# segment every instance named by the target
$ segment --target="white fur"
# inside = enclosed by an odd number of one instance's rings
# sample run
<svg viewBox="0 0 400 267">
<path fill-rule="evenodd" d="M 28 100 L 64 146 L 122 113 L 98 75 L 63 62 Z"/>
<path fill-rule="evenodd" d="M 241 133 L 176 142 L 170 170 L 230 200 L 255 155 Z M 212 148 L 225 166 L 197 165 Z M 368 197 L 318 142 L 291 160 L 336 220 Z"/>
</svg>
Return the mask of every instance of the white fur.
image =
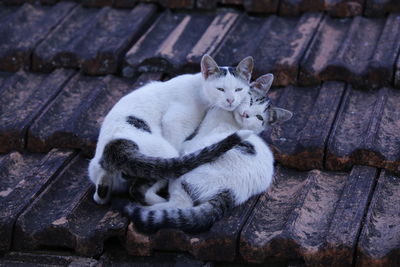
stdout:
<svg viewBox="0 0 400 267">
<path fill-rule="evenodd" d="M 149 156 L 169 158 L 179 156 L 179 152 L 185 139 L 194 132 L 202 120 L 207 109 L 212 106 L 230 110 L 236 108 L 248 94 L 249 86 L 242 80 L 229 75 L 217 78 L 212 76 L 205 80 L 201 73 L 181 75 L 165 82 L 152 82 L 132 92 L 121 99 L 111 110 L 105 118 L 101 128 L 95 155 L 89 165 L 89 178 L 97 186 L 100 178 L 106 174 L 99 163 L 105 146 L 112 140 L 120 138 L 132 140 L 138 145 L 141 153 Z M 136 128 L 126 122 L 126 117 L 132 115 L 145 121 L 151 129 L 151 134 Z M 112 191 L 118 191 L 127 190 L 127 186 L 119 176 L 111 177 L 111 185 Z M 94 199 L 97 203 L 104 204 L 109 199 L 101 200 L 95 192 Z M 225 92 L 218 91 L 216 85 L 225 87 Z M 227 97 L 235 100 L 231 105 L 226 101 Z M 237 87 L 244 88 L 239 92 L 234 92 Z"/>
<path fill-rule="evenodd" d="M 235 205 L 239 205 L 255 195 L 264 192 L 271 184 L 273 177 L 273 155 L 268 147 L 260 137 L 253 133 L 247 139 L 256 149 L 256 155 L 249 155 L 237 149 L 233 149 L 229 151 L 212 163 L 205 164 L 189 172 L 178 179 L 170 182 L 169 187 L 170 197 L 169 201 L 161 204 L 157 204 L 149 207 L 150 209 L 181 208 L 193 206 L 193 199 L 183 190 L 182 183 L 186 183 L 195 193 L 198 197 L 197 201 L 204 202 L 210 200 L 217 194 L 223 190 L 229 189 L 233 193 Z M 184 143 L 183 150 L 183 154 L 187 154 L 215 143 L 235 132 L 244 128 L 259 132 L 264 129 L 263 122 L 252 117 L 263 113 L 263 108 L 255 105 L 250 107 L 248 102 L 244 102 L 237 110 L 231 112 L 217 108 L 211 109 L 207 114 L 199 129 L 198 134 L 191 140 Z M 252 115 L 248 119 L 243 119 L 239 114 L 244 111 Z M 249 131 L 241 131 L 244 136 L 249 135 Z"/>
</svg>

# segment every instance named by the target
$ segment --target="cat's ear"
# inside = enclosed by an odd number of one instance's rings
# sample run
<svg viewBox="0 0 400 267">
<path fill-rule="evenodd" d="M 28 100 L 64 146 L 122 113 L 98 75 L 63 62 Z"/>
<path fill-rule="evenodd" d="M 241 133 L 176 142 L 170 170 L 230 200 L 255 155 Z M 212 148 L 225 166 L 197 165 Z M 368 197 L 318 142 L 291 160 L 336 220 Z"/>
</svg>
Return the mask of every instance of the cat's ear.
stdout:
<svg viewBox="0 0 400 267">
<path fill-rule="evenodd" d="M 250 84 L 250 88 L 254 91 L 261 95 L 266 95 L 268 92 L 272 84 L 274 79 L 274 75 L 270 73 L 262 76 L 257 79 Z"/>
<path fill-rule="evenodd" d="M 245 80 L 250 81 L 250 80 L 254 65 L 254 62 L 253 57 L 249 56 L 240 61 L 236 68 L 236 72 L 244 78 Z"/>
<path fill-rule="evenodd" d="M 201 71 L 203 75 L 204 79 L 206 79 L 211 76 L 219 73 L 220 71 L 220 70 L 217 64 L 212 57 L 207 54 L 206 54 L 202 57 L 201 64 Z"/>
<path fill-rule="evenodd" d="M 273 124 L 279 122 L 283 122 L 288 120 L 292 118 L 293 114 L 294 113 L 282 108 L 272 107 L 268 109 L 268 122 L 269 124 Z"/>
</svg>

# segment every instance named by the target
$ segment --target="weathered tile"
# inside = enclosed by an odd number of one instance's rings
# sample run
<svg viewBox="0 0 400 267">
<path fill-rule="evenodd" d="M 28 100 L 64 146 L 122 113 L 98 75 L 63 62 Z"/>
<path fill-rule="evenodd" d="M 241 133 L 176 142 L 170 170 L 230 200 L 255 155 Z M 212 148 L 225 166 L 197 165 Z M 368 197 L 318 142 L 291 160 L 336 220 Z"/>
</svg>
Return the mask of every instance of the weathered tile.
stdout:
<svg viewBox="0 0 400 267">
<path fill-rule="evenodd" d="M 246 17 L 239 21 L 229 35 L 224 43 L 216 52 L 216 59 L 219 64 L 228 65 L 233 65 L 237 63 L 245 56 L 252 55 L 255 60 L 255 70 L 253 76 L 257 77 L 268 72 L 272 72 L 275 76 L 274 84 L 284 86 L 290 84 L 296 84 L 299 68 L 299 63 L 319 24 L 322 17 L 321 13 L 307 13 L 298 18 L 287 18 L 271 16 L 266 19 Z"/>
<path fill-rule="evenodd" d="M 284 15 L 297 16 L 305 12 L 312 12 L 325 11 L 325 1 L 323 0 L 281 0 L 280 3 L 279 10 L 279 14 Z"/>
<path fill-rule="evenodd" d="M 202 260 L 225 261 L 232 261 L 236 258 L 237 245 L 237 241 L 240 231 L 256 201 L 258 197 L 254 197 L 240 206 L 235 208 L 232 213 L 222 219 L 214 224 L 209 231 L 197 234 L 187 234 L 180 230 L 164 229 L 160 230 L 154 234 L 149 235 L 138 232 L 131 223 L 128 228 L 126 239 L 126 248 L 129 254 L 139 256 L 149 256 L 155 251 L 173 251 L 188 252 L 196 258 Z"/>
<path fill-rule="evenodd" d="M 188 54 L 186 58 L 187 66 L 186 65 L 187 70 L 194 71 L 200 71 L 200 63 L 201 59 L 204 54 L 208 54 L 212 56 L 215 56 L 217 49 L 234 26 L 241 17 L 240 13 L 232 11 L 227 11 L 225 12 L 220 12 L 214 19 L 208 27 L 201 37 Z"/>
<path fill-rule="evenodd" d="M 194 14 L 173 13 L 166 10 L 153 25 L 128 52 L 125 58 L 125 66 L 123 69 L 123 76 L 130 77 L 138 72 L 161 71 L 169 73 L 174 73 L 185 64 L 187 54 L 198 41 L 216 17 L 212 14 Z"/>
<path fill-rule="evenodd" d="M 244 7 L 247 12 L 262 13 L 277 13 L 279 5 L 279 1 L 277 0 L 243 0 Z"/>
<path fill-rule="evenodd" d="M 272 260 L 286 262 L 291 260 L 302 259 L 308 265 L 323 266 L 327 264 L 331 266 L 351 266 L 353 259 L 353 254 L 366 207 L 373 188 L 376 171 L 373 167 L 354 167 L 351 174 L 322 172 L 316 170 L 308 172 L 299 172 L 281 168 L 277 169 L 275 183 L 269 191 L 260 198 L 242 231 L 240 239 L 240 253 L 244 260 L 254 263 L 266 263 Z"/>
<path fill-rule="evenodd" d="M 51 31 L 55 26 L 59 24 L 64 17 L 72 10 L 75 4 L 66 2 L 62 2 L 52 7 L 48 7 L 34 6 L 30 4 L 25 4 L 13 13 L 8 15 L 6 19 L 2 19 L 0 25 L 0 70 L 9 71 L 16 71 L 19 69 L 24 68 L 29 69 L 31 62 L 31 55 L 33 50 Z"/>
<path fill-rule="evenodd" d="M 349 170 L 353 164 L 359 164 L 385 168 L 396 172 L 400 172 L 399 134 L 400 128 L 400 112 L 398 108 L 398 104 L 400 100 L 400 91 L 386 87 L 376 91 L 362 91 L 349 88 L 347 89 L 343 98 L 343 102 L 334 125 L 328 142 L 326 158 L 326 168 L 333 170 Z"/>
<path fill-rule="evenodd" d="M 143 266 L 148 267 L 152 266 L 157 267 L 185 266 L 196 267 L 205 267 L 205 262 L 193 259 L 194 258 L 186 254 L 173 252 L 155 252 L 151 257 L 145 256 L 134 256 L 128 255 L 124 248 L 114 243 L 107 247 L 105 253 L 100 257 L 99 262 L 105 266 L 118 266 L 122 267 L 137 266 Z"/>
<path fill-rule="evenodd" d="M 196 0 L 196 8 L 201 9 L 215 9 L 217 5 L 217 0 Z"/>
<path fill-rule="evenodd" d="M 346 36 L 347 32 L 350 27 L 352 20 L 350 19 L 334 19 L 328 16 L 326 16 L 319 27 L 317 32 L 305 54 L 300 64 L 299 83 L 303 85 L 312 85 L 319 84 L 321 80 L 325 80 L 330 76 L 325 74 L 325 73 L 330 65 L 330 61 L 334 59 L 337 55 L 337 52 Z M 331 72 L 335 73 L 335 69 Z"/>
<path fill-rule="evenodd" d="M 0 266 L 8 267 L 12 266 L 19 267 L 27 267 L 34 266 L 39 267 L 62 266 L 74 266 L 91 267 L 98 266 L 98 261 L 94 259 L 90 258 L 85 258 L 76 256 L 68 255 L 57 255 L 53 253 L 49 252 L 34 253 L 14 252 L 10 252 L 3 257 L 0 261 Z"/>
<path fill-rule="evenodd" d="M 304 85 L 316 84 L 323 80 L 341 80 L 346 81 L 359 88 L 377 88 L 391 84 L 393 80 L 395 60 L 400 48 L 400 41 L 399 37 L 400 27 L 399 23 L 400 16 L 393 14 L 386 19 L 372 19 L 361 17 L 356 17 L 352 19 L 334 19 L 327 17 L 322 24 L 317 33 L 301 64 L 301 68 L 299 82 Z"/>
<path fill-rule="evenodd" d="M 45 155 L 41 154 L 31 154 L 15 152 L 2 156 L 0 160 L 0 177 L 1 181 L 0 188 L 0 251 L 5 251 L 10 249 L 12 239 L 13 227 L 19 215 L 39 194 L 51 181 L 54 177 L 72 158 L 74 154 L 70 151 L 62 150 L 52 150 L 49 154 Z"/>
<path fill-rule="evenodd" d="M 111 6 L 113 4 L 113 0 L 79 0 L 84 6 L 91 7 L 98 7 Z"/>
<path fill-rule="evenodd" d="M 400 224 L 400 178 L 386 171 L 382 171 L 370 205 L 366 219 L 360 237 L 357 248 L 357 259 L 356 266 L 399 266 L 400 262 L 400 251 L 399 247 L 400 241 L 400 232 L 399 228 Z"/>
<path fill-rule="evenodd" d="M 99 255 L 103 250 L 104 241 L 112 237 L 121 237 L 125 232 L 127 224 L 127 220 L 123 218 L 117 213 L 111 211 L 109 206 L 99 206 L 92 201 L 93 187 L 87 176 L 88 161 L 81 156 L 77 156 L 72 161 L 48 186 L 19 217 L 15 225 L 15 234 L 13 242 L 15 249 L 20 250 L 31 250 L 43 248 L 65 248 L 72 249 L 80 255 L 90 256 Z"/>
<path fill-rule="evenodd" d="M 58 94 L 66 83 L 75 72 L 71 70 L 57 70 L 48 75 L 28 73 L 21 71 L 16 73 L 5 80 L 0 86 L 0 152 L 2 153 L 14 150 L 22 150 L 26 144 L 26 135 L 29 127 L 32 123 Z"/>
<path fill-rule="evenodd" d="M 77 75 L 72 78 L 57 97 L 41 116 L 37 119 L 29 129 L 28 142 L 28 150 L 38 152 L 45 152 L 54 147 L 79 148 L 83 150 L 87 155 L 91 155 L 94 151 L 100 127 L 105 116 L 112 107 L 120 98 L 145 82 L 162 78 L 158 74 L 147 74 L 139 78 L 135 83 L 131 80 L 119 78 L 111 75 L 104 77 L 92 77 Z"/>
<path fill-rule="evenodd" d="M 334 122 L 335 116 L 339 108 L 341 98 L 345 88 L 344 84 L 340 82 L 326 82 L 320 87 L 298 87 L 290 86 L 283 89 L 272 90 L 269 95 L 275 105 L 289 110 L 293 112 L 293 117 L 290 121 L 277 125 L 272 126 L 260 135 L 267 141 L 274 153 L 276 161 L 284 165 L 303 170 L 318 169 L 323 169 L 324 151 L 328 138 L 330 129 Z"/>
<path fill-rule="evenodd" d="M 118 69 L 122 56 L 133 42 L 137 39 L 151 21 L 156 11 L 156 7 L 151 4 L 141 4 L 136 6 L 133 10 L 115 9 L 108 7 L 100 9 L 76 7 L 33 52 L 33 69 L 36 71 L 48 72 L 57 67 L 81 68 L 85 73 L 92 74 L 104 74 L 115 73 Z"/>
<path fill-rule="evenodd" d="M 127 77 L 133 76 L 136 72 L 162 71 L 171 74 L 200 71 L 200 58 L 206 53 L 213 55 L 215 50 L 240 16 L 237 12 L 223 10 L 215 13 L 197 14 L 196 13 L 190 14 L 173 13 L 166 11 L 152 27 L 147 32 L 128 52 L 125 58 L 125 66 L 123 69 L 123 75 Z"/>
<path fill-rule="evenodd" d="M 364 14 L 367 16 L 379 17 L 383 17 L 389 13 L 392 12 L 400 12 L 400 5 L 399 1 L 395 0 L 366 0 L 365 3 L 365 9 Z"/>
<path fill-rule="evenodd" d="M 324 0 L 325 4 L 326 7 L 325 7 L 329 14 L 329 15 L 339 17 L 350 17 L 360 15 L 362 15 L 364 8 L 364 4 L 365 0 Z"/>
</svg>

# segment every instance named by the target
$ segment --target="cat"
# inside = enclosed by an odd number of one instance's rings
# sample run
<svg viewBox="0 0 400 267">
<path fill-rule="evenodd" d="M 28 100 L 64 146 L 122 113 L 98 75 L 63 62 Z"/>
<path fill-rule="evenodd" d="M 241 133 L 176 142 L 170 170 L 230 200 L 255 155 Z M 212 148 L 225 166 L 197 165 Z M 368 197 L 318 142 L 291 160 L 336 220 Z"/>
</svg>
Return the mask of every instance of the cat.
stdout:
<svg viewBox="0 0 400 267">
<path fill-rule="evenodd" d="M 173 177 L 177 177 L 182 174 L 182 169 L 188 172 L 186 162 L 194 164 L 190 169 L 205 163 L 201 160 L 212 160 L 230 147 L 216 146 L 213 150 L 194 153 L 181 162 L 170 162 L 169 158 L 179 159 L 179 152 L 183 143 L 195 130 L 203 119 L 208 108 L 216 107 L 229 111 L 234 110 L 247 96 L 249 89 L 249 83 L 254 64 L 252 57 L 246 57 L 235 68 L 219 67 L 215 61 L 208 55 L 203 55 L 201 62 L 201 73 L 181 75 L 165 82 L 152 82 L 132 92 L 120 99 L 106 116 L 101 127 L 94 158 L 90 161 L 88 171 L 90 180 L 97 186 L 93 198 L 98 204 L 105 204 L 109 201 L 111 192 L 122 192 L 127 190 L 131 182 L 122 177 L 136 176 L 146 179 L 157 179 Z M 242 140 L 248 133 L 231 135 L 232 146 Z M 127 174 L 121 172 L 121 165 L 126 165 L 127 160 L 130 167 Z M 169 173 L 165 173 L 167 167 L 174 163 L 174 169 Z"/>
<path fill-rule="evenodd" d="M 118 198 L 113 199 L 113 206 L 131 219 L 138 230 L 146 232 L 154 232 L 161 228 L 176 228 L 188 232 L 198 232 L 206 230 L 233 208 L 243 203 L 253 196 L 265 192 L 272 182 L 273 176 L 273 155 L 264 140 L 256 134 L 261 132 L 265 127 L 278 121 L 286 121 L 292 117 L 292 112 L 272 106 L 266 94 L 272 84 L 273 74 L 268 74 L 261 77 L 252 83 L 250 97 L 245 101 L 233 112 L 215 107 L 209 110 L 200 126 L 196 136 L 182 145 L 184 153 L 191 153 L 221 140 L 243 128 L 254 132 L 244 141 L 211 163 L 204 164 L 177 179 L 169 181 L 169 201 L 163 202 L 149 206 L 143 206 Z"/>
</svg>

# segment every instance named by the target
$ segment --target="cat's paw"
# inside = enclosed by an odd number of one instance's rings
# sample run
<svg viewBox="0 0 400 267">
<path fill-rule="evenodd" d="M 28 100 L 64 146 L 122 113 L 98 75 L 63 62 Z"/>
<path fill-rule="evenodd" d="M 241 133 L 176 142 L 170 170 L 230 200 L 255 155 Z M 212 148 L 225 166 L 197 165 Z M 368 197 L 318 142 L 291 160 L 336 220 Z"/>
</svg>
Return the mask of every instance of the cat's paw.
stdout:
<svg viewBox="0 0 400 267">
<path fill-rule="evenodd" d="M 98 204 L 100 205 L 104 205 L 108 203 L 109 202 L 109 198 L 105 197 L 107 198 L 101 198 L 96 191 L 93 196 L 93 200 Z"/>
<path fill-rule="evenodd" d="M 240 130 L 235 133 L 242 139 L 240 140 L 244 140 L 251 136 L 253 133 L 254 135 L 254 132 L 250 130 Z"/>
</svg>

